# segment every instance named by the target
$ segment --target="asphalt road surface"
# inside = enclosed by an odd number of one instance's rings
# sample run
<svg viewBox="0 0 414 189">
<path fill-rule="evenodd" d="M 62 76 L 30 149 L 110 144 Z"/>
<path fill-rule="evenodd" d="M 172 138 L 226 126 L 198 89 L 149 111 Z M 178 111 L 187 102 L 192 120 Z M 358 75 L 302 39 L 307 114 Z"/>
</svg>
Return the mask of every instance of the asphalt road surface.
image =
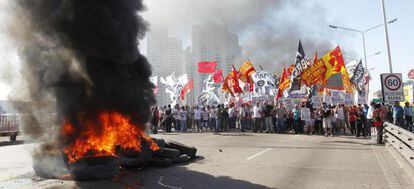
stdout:
<svg viewBox="0 0 414 189">
<path fill-rule="evenodd" d="M 180 165 L 162 169 L 152 168 L 136 171 L 125 171 L 116 178 L 108 181 L 88 182 L 78 182 L 66 180 L 45 180 L 35 176 L 31 167 L 30 151 L 36 144 L 17 145 L 0 147 L 0 188 L 122 188 L 162 188 L 173 189 L 188 188 L 192 189 L 201 188 L 209 189 L 222 188 L 242 189 L 247 188 L 345 188 L 414 188 L 414 179 L 413 168 L 391 149 L 384 146 L 370 145 L 369 140 L 350 137 L 332 137 L 297 135 L 285 135 L 241 133 L 227 133 L 216 135 L 210 133 L 188 134 L 161 134 L 153 136 L 160 138 L 175 140 L 198 148 L 199 159 L 189 164 Z"/>
</svg>

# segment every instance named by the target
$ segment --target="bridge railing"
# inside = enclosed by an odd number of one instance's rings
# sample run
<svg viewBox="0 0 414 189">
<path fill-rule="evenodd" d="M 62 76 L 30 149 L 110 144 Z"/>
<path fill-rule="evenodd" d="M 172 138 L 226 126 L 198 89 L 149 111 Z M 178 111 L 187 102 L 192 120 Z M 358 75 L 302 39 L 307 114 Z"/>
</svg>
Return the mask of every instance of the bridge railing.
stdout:
<svg viewBox="0 0 414 189">
<path fill-rule="evenodd" d="M 388 144 L 394 147 L 414 168 L 414 133 L 412 133 L 400 127 L 395 125 L 388 122 L 387 121 L 384 125 L 384 141 Z"/>
</svg>

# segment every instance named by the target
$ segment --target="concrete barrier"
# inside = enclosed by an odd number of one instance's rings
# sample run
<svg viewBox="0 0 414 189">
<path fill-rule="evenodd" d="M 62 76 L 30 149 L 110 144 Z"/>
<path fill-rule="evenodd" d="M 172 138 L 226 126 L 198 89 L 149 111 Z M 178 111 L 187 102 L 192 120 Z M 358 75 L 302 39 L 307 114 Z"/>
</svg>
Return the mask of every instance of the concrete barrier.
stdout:
<svg viewBox="0 0 414 189">
<path fill-rule="evenodd" d="M 402 128 L 388 122 L 384 123 L 384 140 L 387 146 L 388 145 L 389 145 L 393 147 L 414 167 L 414 133 L 412 133 Z"/>
</svg>

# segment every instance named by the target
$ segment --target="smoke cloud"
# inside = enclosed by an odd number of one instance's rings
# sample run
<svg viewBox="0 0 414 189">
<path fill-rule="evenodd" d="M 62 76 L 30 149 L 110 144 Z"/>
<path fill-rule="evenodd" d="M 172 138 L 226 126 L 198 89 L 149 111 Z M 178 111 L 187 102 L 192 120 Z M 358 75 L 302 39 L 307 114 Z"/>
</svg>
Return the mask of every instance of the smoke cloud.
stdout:
<svg viewBox="0 0 414 189">
<path fill-rule="evenodd" d="M 103 111 L 114 111 L 130 117 L 139 125 L 143 126 L 150 118 L 150 107 L 155 104 L 155 98 L 153 94 L 153 86 L 149 80 L 151 73 L 151 67 L 146 58 L 139 53 L 138 46 L 138 40 L 143 38 L 147 29 L 147 23 L 137 14 L 145 8 L 141 0 L 39 0 L 15 0 L 10 3 L 7 22 L 7 35 L 14 40 L 14 48 L 18 49 L 21 69 L 20 75 L 23 79 L 18 95 L 12 95 L 16 109 L 31 116 L 23 129 L 25 133 L 36 139 L 45 138 L 50 141 L 50 135 L 45 135 L 48 131 L 56 135 L 64 119 L 68 120 L 77 127 L 82 127 L 81 120 L 77 120 L 79 114 L 88 114 L 92 117 Z M 57 111 L 57 120 L 50 122 L 44 122 L 44 113 L 51 113 Z M 29 101 L 29 103 L 15 100 Z M 51 126 L 57 125 L 58 129 Z"/>
<path fill-rule="evenodd" d="M 184 38 L 191 36 L 191 25 L 206 23 L 213 23 L 228 26 L 230 31 L 239 35 L 241 44 L 243 48 L 243 59 L 250 59 L 257 65 L 262 65 L 264 69 L 271 71 L 279 70 L 284 65 L 293 64 L 298 44 L 298 40 L 301 39 L 308 59 L 312 59 L 315 52 L 321 55 L 336 45 L 328 41 L 335 38 L 337 33 L 330 31 L 328 27 L 330 18 L 325 14 L 324 6 L 314 2 L 295 0 L 212 0 L 207 1 L 201 0 L 149 0 L 145 2 L 149 10 L 143 15 L 151 24 L 155 24 L 169 26 L 172 35 Z"/>
</svg>

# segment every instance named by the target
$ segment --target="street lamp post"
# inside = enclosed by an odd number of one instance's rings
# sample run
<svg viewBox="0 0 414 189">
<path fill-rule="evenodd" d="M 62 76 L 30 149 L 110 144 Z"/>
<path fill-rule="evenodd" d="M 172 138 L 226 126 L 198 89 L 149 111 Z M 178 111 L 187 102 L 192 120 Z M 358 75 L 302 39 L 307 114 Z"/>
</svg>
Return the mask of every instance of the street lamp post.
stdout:
<svg viewBox="0 0 414 189">
<path fill-rule="evenodd" d="M 386 16 L 385 5 L 384 0 L 381 0 L 382 11 L 383 15 L 383 19 L 385 34 L 385 38 L 387 53 L 388 61 L 389 65 L 390 73 L 393 73 L 391 57 L 390 46 L 389 42 L 388 29 L 387 24 L 388 24 L 386 20 Z"/>
<path fill-rule="evenodd" d="M 366 48 L 365 37 L 367 33 L 367 32 L 380 27 L 384 25 L 385 24 L 380 24 L 375 26 L 374 26 L 367 29 L 363 31 L 355 29 L 344 27 L 332 25 L 329 25 L 330 28 L 337 29 L 341 29 L 349 31 L 356 32 L 360 34 L 361 34 L 363 43 L 364 56 L 365 68 L 368 69 L 367 63 Z M 390 24 L 393 23 L 398 20 L 396 18 L 387 22 L 385 22 Z M 369 80 L 367 83 L 367 94 L 369 94 Z M 368 100 L 368 95 L 366 97 Z M 387 33 L 386 36 L 388 36 Z"/>
</svg>

